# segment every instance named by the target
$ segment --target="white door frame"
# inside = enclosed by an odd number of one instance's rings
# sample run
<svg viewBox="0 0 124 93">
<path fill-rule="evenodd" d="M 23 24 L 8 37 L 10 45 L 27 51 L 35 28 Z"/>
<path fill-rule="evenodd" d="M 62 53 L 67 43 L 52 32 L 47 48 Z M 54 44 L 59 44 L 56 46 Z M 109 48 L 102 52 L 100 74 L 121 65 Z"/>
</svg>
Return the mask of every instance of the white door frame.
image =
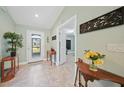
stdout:
<svg viewBox="0 0 124 93">
<path fill-rule="evenodd" d="M 45 55 L 45 49 L 44 36 L 44 32 L 38 31 L 28 30 L 26 34 L 27 36 L 26 42 L 26 46 L 27 52 L 26 50 L 27 54 L 27 61 L 28 63 L 32 62 L 39 61 L 43 60 Z M 30 49 L 32 46 L 29 46 L 29 42 L 30 43 L 29 39 L 31 39 L 30 36 L 32 33 L 36 34 L 40 34 L 41 36 L 41 57 L 34 59 L 31 61 L 30 56 L 30 50 L 32 49 Z M 30 47 L 30 48 L 29 48 L 29 47 Z"/>
<path fill-rule="evenodd" d="M 66 61 L 66 35 L 65 31 L 62 30 L 64 29 L 60 29 L 59 34 L 59 65 L 64 64 Z M 61 52 L 60 53 L 60 51 L 61 51 Z"/>
<path fill-rule="evenodd" d="M 1 48 L 2 43 L 1 38 L 1 34 L 0 36 L 0 59 L 2 56 L 2 46 Z"/>
<path fill-rule="evenodd" d="M 77 15 L 75 15 L 73 16 L 66 21 L 62 24 L 60 24 L 57 28 L 57 58 L 56 65 L 59 65 L 60 64 L 59 59 L 59 42 L 60 42 L 59 38 L 59 34 L 61 30 L 59 29 L 61 28 L 65 25 L 70 21 L 73 19 L 75 20 L 74 34 L 75 38 L 75 52 L 74 50 L 75 56 L 75 63 L 77 58 L 77 52 L 76 54 L 77 48 L 77 30 L 76 32 L 77 28 Z"/>
</svg>

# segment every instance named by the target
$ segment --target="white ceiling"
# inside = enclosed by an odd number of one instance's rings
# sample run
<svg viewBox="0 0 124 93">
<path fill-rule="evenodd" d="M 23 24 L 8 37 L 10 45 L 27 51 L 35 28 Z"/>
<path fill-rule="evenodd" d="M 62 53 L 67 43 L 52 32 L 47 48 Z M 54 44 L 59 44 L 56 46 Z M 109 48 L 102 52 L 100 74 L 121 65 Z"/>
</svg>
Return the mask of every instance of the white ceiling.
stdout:
<svg viewBox="0 0 124 93">
<path fill-rule="evenodd" d="M 67 34 L 65 35 L 72 36 L 74 35 L 75 23 L 75 18 L 72 18 L 72 19 L 67 22 L 67 23 L 62 26 L 61 30 L 65 30 L 63 31 Z"/>
<path fill-rule="evenodd" d="M 17 24 L 25 25 L 28 26 L 37 27 L 43 29 L 51 29 L 55 23 L 57 19 L 61 13 L 64 8 L 65 7 L 59 6 L 8 6 L 6 7 L 8 11 L 8 12 L 16 23 Z M 35 14 L 38 14 L 39 17 L 35 17 Z"/>
</svg>

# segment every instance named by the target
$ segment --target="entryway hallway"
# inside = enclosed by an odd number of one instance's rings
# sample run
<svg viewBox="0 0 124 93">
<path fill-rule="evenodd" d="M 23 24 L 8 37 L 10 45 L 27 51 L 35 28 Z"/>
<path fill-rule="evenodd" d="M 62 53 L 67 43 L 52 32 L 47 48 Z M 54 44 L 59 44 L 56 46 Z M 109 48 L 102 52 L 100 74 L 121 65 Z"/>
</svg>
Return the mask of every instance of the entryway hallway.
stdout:
<svg viewBox="0 0 124 93">
<path fill-rule="evenodd" d="M 60 66 L 50 65 L 49 62 L 45 61 L 42 62 L 32 63 L 25 65 L 21 66 L 19 71 L 17 73 L 14 79 L 11 80 L 5 83 L 0 84 L 1 87 L 73 87 L 74 85 L 73 86 L 75 74 L 75 63 L 73 62 L 68 62 Z"/>
</svg>

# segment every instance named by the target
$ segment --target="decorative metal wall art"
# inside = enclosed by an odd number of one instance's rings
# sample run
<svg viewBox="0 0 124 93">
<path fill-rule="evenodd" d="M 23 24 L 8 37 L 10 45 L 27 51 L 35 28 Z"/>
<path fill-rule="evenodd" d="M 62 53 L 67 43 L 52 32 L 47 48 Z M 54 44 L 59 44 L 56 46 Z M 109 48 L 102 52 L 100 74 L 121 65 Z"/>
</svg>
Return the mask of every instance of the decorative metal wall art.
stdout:
<svg viewBox="0 0 124 93">
<path fill-rule="evenodd" d="M 92 31 L 106 28 L 119 25 L 124 24 L 124 7 L 121 7 L 108 13 L 94 19 L 80 25 L 80 34 L 88 32 L 92 32 Z"/>
</svg>

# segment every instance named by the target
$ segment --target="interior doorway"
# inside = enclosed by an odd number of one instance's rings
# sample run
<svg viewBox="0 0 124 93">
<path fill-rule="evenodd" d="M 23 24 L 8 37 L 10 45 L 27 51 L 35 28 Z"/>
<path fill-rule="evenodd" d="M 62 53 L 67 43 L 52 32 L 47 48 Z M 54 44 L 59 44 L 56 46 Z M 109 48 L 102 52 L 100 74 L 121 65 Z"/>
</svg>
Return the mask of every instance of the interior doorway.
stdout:
<svg viewBox="0 0 124 93">
<path fill-rule="evenodd" d="M 57 43 L 57 65 L 63 64 L 67 62 L 75 62 L 76 58 L 76 16 L 74 16 L 72 17 L 64 23 L 58 27 L 58 32 L 57 36 L 58 34 Z"/>
<path fill-rule="evenodd" d="M 27 59 L 28 63 L 33 62 L 37 62 L 43 60 L 44 56 L 44 33 L 39 31 L 27 31 Z"/>
</svg>

